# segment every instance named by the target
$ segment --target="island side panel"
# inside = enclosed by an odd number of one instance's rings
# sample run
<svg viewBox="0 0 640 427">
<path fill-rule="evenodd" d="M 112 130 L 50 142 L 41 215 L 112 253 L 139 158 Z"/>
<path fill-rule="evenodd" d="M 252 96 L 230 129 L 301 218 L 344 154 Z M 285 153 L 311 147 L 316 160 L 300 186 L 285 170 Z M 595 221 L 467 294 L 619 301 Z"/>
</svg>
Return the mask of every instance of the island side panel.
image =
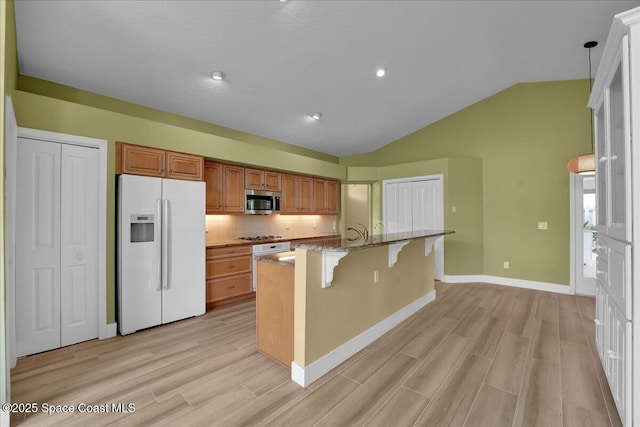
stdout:
<svg viewBox="0 0 640 427">
<path fill-rule="evenodd" d="M 434 290 L 434 263 L 433 252 L 425 257 L 425 239 L 414 239 L 402 250 L 394 267 L 388 267 L 389 255 L 388 245 L 353 251 L 341 260 L 335 270 L 332 286 L 328 288 L 321 287 L 321 252 L 309 250 L 304 254 L 296 252 L 296 341 L 295 361 L 302 366 L 308 365 L 415 301 Z M 374 270 L 379 270 L 379 283 L 374 283 Z"/>
<path fill-rule="evenodd" d="M 294 360 L 298 365 L 302 367 L 306 366 L 305 350 L 306 344 L 306 334 L 307 279 L 307 262 L 308 250 L 304 249 L 295 249 L 296 260 L 296 264 L 294 276 L 295 281 L 294 288 Z"/>
</svg>

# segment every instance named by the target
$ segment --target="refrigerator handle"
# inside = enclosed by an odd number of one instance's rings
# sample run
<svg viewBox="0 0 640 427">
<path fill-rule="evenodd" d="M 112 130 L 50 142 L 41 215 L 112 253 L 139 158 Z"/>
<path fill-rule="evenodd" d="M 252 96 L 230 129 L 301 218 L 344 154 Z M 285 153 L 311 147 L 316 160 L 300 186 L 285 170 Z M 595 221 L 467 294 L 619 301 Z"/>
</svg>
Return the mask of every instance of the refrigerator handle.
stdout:
<svg viewBox="0 0 640 427">
<path fill-rule="evenodd" d="M 156 222 L 158 226 L 157 240 L 156 244 L 157 252 L 157 286 L 156 290 L 161 292 L 163 285 L 163 280 L 162 271 L 163 267 L 162 258 L 162 249 L 163 245 L 161 220 L 162 216 L 161 199 L 156 199 Z"/>
<path fill-rule="evenodd" d="M 163 289 L 170 290 L 170 281 L 169 258 L 170 255 L 169 252 L 170 241 L 169 236 L 170 232 L 169 227 L 169 200 L 163 198 L 162 230 L 163 229 L 162 247 L 162 251 Z"/>
</svg>

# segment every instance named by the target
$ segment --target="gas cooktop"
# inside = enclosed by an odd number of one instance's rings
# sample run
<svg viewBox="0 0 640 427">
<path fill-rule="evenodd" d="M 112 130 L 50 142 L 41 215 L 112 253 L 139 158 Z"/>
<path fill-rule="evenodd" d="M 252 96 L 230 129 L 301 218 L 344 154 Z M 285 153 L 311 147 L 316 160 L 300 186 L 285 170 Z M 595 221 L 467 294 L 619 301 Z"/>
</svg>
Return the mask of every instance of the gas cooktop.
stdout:
<svg viewBox="0 0 640 427">
<path fill-rule="evenodd" d="M 262 235 L 260 236 L 250 236 L 240 237 L 238 238 L 242 240 L 253 241 L 277 240 L 284 239 L 284 237 L 282 236 L 266 235 Z"/>
</svg>

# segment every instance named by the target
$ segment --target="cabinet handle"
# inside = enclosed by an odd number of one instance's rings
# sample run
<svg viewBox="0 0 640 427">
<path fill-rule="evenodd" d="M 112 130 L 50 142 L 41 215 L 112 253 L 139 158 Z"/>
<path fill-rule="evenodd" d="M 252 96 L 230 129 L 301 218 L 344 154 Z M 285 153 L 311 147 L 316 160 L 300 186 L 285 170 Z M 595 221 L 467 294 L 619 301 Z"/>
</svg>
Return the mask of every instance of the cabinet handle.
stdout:
<svg viewBox="0 0 640 427">
<path fill-rule="evenodd" d="M 599 158 L 599 162 L 601 163 L 605 162 L 608 158 L 605 156 L 603 156 Z"/>
<path fill-rule="evenodd" d="M 608 350 L 607 353 L 609 358 L 613 360 L 618 358 L 617 353 L 612 350 Z"/>
<path fill-rule="evenodd" d="M 604 274 L 607 272 L 600 270 L 596 270 L 596 273 L 599 274 Z"/>
<path fill-rule="evenodd" d="M 595 320 L 594 318 L 594 323 L 599 326 L 603 324 L 604 323 L 600 320 L 596 318 Z"/>
<path fill-rule="evenodd" d="M 611 156 L 609 158 L 611 161 L 616 160 L 617 160 L 617 156 L 615 155 Z"/>
<path fill-rule="evenodd" d="M 229 267 L 229 269 L 234 268 L 235 268 L 235 265 L 229 265 L 228 269 Z"/>
<path fill-rule="evenodd" d="M 235 287 L 235 285 L 231 285 L 233 286 L 229 286 L 228 289 L 234 289 Z"/>
</svg>

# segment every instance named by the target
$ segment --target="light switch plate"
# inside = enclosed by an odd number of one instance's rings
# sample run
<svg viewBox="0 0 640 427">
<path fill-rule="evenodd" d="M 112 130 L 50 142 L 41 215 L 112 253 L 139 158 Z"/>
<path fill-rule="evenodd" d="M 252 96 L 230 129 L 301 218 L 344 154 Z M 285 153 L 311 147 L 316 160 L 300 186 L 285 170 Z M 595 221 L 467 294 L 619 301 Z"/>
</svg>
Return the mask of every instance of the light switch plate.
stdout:
<svg viewBox="0 0 640 427">
<path fill-rule="evenodd" d="M 548 230 L 548 222 L 538 222 L 538 230 Z"/>
<path fill-rule="evenodd" d="M 457 210 L 456 206 L 452 206 L 452 213 L 456 213 L 457 211 Z"/>
</svg>

